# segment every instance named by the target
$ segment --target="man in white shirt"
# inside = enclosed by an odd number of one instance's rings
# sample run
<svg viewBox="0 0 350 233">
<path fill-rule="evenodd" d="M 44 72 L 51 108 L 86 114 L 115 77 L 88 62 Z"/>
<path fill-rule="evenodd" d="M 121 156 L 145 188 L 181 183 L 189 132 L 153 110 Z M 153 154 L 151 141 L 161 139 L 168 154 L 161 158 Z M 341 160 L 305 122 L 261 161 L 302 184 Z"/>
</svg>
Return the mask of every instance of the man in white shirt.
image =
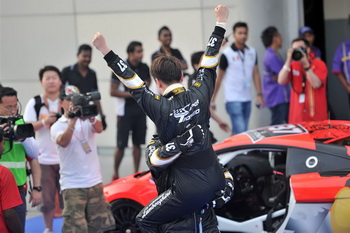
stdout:
<svg viewBox="0 0 350 233">
<path fill-rule="evenodd" d="M 40 151 L 40 155 L 38 158 L 40 165 L 42 174 L 41 179 L 43 201 L 43 205 L 40 209 L 43 214 L 44 222 L 46 228 L 44 232 L 47 233 L 52 233 L 52 228 L 53 220 L 55 213 L 55 202 L 56 192 L 60 193 L 59 178 L 59 156 L 55 145 L 52 141 L 50 135 L 50 126 L 56 121 L 58 116 L 61 112 L 61 105 L 59 97 L 61 83 L 60 72 L 55 66 L 46 66 L 39 71 L 40 83 L 44 90 L 42 94 L 34 97 L 27 103 L 24 114 L 24 120 L 28 123 L 32 123 L 33 126 L 36 133 L 36 138 Z M 63 209 L 63 202 L 60 194 L 59 194 L 61 206 Z"/>
<path fill-rule="evenodd" d="M 60 93 L 64 115 L 55 122 L 51 128 L 51 134 L 52 140 L 56 143 L 60 159 L 60 183 L 63 195 L 64 203 L 64 211 L 63 209 L 64 222 L 62 232 L 102 232 L 114 228 L 114 219 L 109 209 L 103 194 L 103 186 L 96 143 L 94 134 L 103 132 L 102 123 L 94 117 L 87 119 L 78 118 L 78 117 L 69 118 L 69 112 L 73 111 L 71 97 L 79 92 L 75 86 L 67 86 Z"/>
<path fill-rule="evenodd" d="M 233 27 L 233 35 L 235 42 L 229 47 L 225 48 L 220 59 L 218 74 L 216 82 L 215 89 L 211 102 L 212 109 L 215 105 L 215 101 L 217 93 L 223 81 L 224 94 L 224 98 L 227 112 L 230 116 L 232 124 L 232 134 L 237 134 L 247 130 L 250 116 L 252 96 L 251 95 L 251 91 L 252 81 L 254 83 L 257 94 L 256 103 L 257 106 L 262 108 L 264 104 L 262 96 L 261 84 L 257 61 L 257 54 L 255 49 L 246 45 L 246 42 L 248 38 L 248 27 L 246 23 L 242 22 L 237 22 Z"/>
</svg>

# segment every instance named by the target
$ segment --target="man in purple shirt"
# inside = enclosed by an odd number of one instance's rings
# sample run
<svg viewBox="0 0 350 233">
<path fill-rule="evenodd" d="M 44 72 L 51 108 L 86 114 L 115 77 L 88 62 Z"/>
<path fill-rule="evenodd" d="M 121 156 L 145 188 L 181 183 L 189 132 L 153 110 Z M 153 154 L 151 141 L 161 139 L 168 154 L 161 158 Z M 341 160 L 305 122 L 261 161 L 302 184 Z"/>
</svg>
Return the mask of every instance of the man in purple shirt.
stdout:
<svg viewBox="0 0 350 233">
<path fill-rule="evenodd" d="M 276 27 L 271 26 L 268 27 L 262 32 L 261 37 L 263 43 L 266 49 L 263 62 L 264 66 L 263 79 L 263 84 L 264 100 L 265 106 L 269 107 L 271 114 L 271 125 L 287 123 L 288 121 L 289 104 L 290 90 L 289 85 L 281 85 L 277 82 L 277 78 L 280 70 L 283 68 L 284 62 L 278 52 L 282 45 L 282 38 Z"/>
<path fill-rule="evenodd" d="M 315 35 L 313 31 L 310 27 L 306 26 L 305 26 L 301 28 L 300 27 L 299 34 L 300 32 L 300 37 L 306 39 L 310 44 L 311 51 L 312 51 L 315 58 L 317 58 L 321 59 L 321 54 L 322 56 L 320 49 L 318 47 L 314 46 Z"/>
<path fill-rule="evenodd" d="M 349 95 L 349 103 L 350 101 L 350 38 L 349 40 L 342 42 L 338 47 L 336 51 L 333 59 L 332 68 L 332 73 L 336 74 L 340 82 L 345 88 L 347 92 Z"/>
</svg>

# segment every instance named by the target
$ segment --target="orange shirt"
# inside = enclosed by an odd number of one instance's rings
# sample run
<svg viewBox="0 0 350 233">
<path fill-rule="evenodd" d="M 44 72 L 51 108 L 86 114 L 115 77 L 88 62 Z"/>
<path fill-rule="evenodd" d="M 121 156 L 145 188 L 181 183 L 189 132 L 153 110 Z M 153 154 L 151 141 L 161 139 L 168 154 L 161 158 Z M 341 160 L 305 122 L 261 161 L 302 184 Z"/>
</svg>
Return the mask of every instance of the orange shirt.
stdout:
<svg viewBox="0 0 350 233">
<path fill-rule="evenodd" d="M 320 121 L 328 119 L 327 105 L 326 90 L 326 83 L 327 75 L 328 71 L 325 63 L 319 59 L 312 59 L 310 66 L 315 75 L 320 79 L 322 83 L 321 87 L 314 89 L 311 84 L 306 78 L 306 74 L 303 67 L 299 62 L 293 61 L 290 66 L 291 70 L 288 77 L 292 88 L 291 93 L 289 115 L 289 123 L 296 123 L 308 121 Z M 303 89 L 303 83 L 305 84 Z"/>
</svg>

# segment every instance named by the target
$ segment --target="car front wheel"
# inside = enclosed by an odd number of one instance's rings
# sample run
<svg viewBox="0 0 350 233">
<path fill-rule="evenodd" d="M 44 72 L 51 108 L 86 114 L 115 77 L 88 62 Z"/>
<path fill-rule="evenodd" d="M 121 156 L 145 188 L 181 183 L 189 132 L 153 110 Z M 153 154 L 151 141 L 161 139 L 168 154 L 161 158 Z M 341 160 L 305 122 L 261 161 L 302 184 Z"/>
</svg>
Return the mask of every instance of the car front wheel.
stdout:
<svg viewBox="0 0 350 233">
<path fill-rule="evenodd" d="M 112 202 L 111 203 L 111 208 L 116 224 L 116 229 L 111 231 L 108 231 L 108 233 L 141 233 L 141 232 L 135 220 L 138 213 L 142 210 L 143 206 L 140 204 L 132 200 L 126 199 L 119 199 Z"/>
</svg>

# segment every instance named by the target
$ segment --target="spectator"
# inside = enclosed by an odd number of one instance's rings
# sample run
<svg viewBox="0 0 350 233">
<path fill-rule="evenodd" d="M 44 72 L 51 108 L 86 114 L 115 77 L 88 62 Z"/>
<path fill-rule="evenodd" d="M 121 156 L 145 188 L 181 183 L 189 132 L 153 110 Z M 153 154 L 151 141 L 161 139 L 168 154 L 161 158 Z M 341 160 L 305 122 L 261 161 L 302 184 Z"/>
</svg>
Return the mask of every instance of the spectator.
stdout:
<svg viewBox="0 0 350 233">
<path fill-rule="evenodd" d="M 128 88 L 123 85 L 120 85 L 119 79 L 113 79 L 114 74 L 112 72 L 111 86 L 110 95 L 118 98 L 117 129 L 117 148 L 114 155 L 114 172 L 113 179 L 119 179 L 119 167 L 124 155 L 124 150 L 128 145 L 129 132 L 132 132 L 133 147 L 132 151 L 134 163 L 134 173 L 138 172 L 140 163 L 141 153 L 140 145 L 145 143 L 146 131 L 146 115 L 138 105 L 131 95 Z M 143 53 L 142 43 L 133 40 L 127 47 L 128 58 L 126 62 L 139 76 L 149 87 L 151 80 L 149 71 L 149 67 L 144 63 L 142 63 Z"/>
<path fill-rule="evenodd" d="M 256 103 L 258 107 L 263 107 L 264 105 L 262 94 L 260 78 L 257 62 L 257 54 L 254 48 L 246 46 L 246 42 L 248 38 L 248 27 L 246 23 L 242 22 L 237 22 L 233 27 L 233 36 L 235 41 L 230 47 L 226 47 L 221 55 L 215 89 L 212 99 L 212 106 L 215 106 L 216 96 L 223 81 L 224 89 L 224 97 L 227 111 L 230 116 L 232 124 L 232 134 L 237 134 L 247 130 L 248 126 L 251 108 L 251 102 L 252 98 L 251 93 L 251 85 L 253 80 L 257 94 Z"/>
<path fill-rule="evenodd" d="M 332 72 L 336 74 L 340 82 L 344 87 L 348 94 L 349 98 L 349 104 L 350 102 L 350 38 L 349 40 L 342 42 L 338 47 L 334 55 L 332 68 Z"/>
<path fill-rule="evenodd" d="M 191 63 L 193 70 L 194 68 L 194 72 L 193 74 L 189 76 L 188 83 L 188 87 L 190 87 L 194 84 L 198 74 L 198 70 L 200 67 L 200 61 L 204 53 L 204 51 L 198 51 L 200 52 L 196 52 L 191 55 Z M 229 132 L 229 125 L 220 118 L 219 115 L 218 116 L 213 108 L 210 108 L 211 117 L 216 121 L 221 129 L 225 132 Z M 211 140 L 213 144 L 217 142 L 217 140 L 212 132 L 213 131 L 209 131 L 211 139 Z"/>
<path fill-rule="evenodd" d="M 314 45 L 315 35 L 313 31 L 310 27 L 306 26 L 300 28 L 299 33 L 301 38 L 302 38 L 306 39 L 309 43 L 311 51 L 313 54 L 315 58 L 321 59 L 321 56 L 322 54 L 319 48 L 315 46 Z"/>
<path fill-rule="evenodd" d="M 62 84 L 66 86 L 69 85 L 73 85 L 79 88 L 80 92 L 84 94 L 88 92 L 98 91 L 97 77 L 94 70 L 90 69 L 89 65 L 91 61 L 92 51 L 92 46 L 85 44 L 81 44 L 78 49 L 77 56 L 78 61 L 76 64 L 63 68 L 61 77 L 62 81 Z M 98 108 L 99 114 L 100 114 L 104 130 L 107 126 L 105 116 L 103 113 L 101 104 L 99 100 L 94 101 Z"/>
<path fill-rule="evenodd" d="M 15 207 L 22 204 L 22 200 L 19 193 L 15 180 L 10 170 L 4 166 L 0 165 L 0 233 L 20 233 L 24 232 L 19 216 L 15 209 Z M 4 141 L 3 134 L 2 130 L 0 130 L 0 158 L 5 148 L 4 145 Z"/>
<path fill-rule="evenodd" d="M 181 68 L 182 70 L 186 70 L 188 68 L 186 60 L 183 57 L 181 53 L 178 49 L 174 49 L 170 47 L 172 40 L 172 34 L 170 30 L 167 26 L 164 26 L 159 30 L 158 35 L 158 40 L 160 41 L 161 45 L 160 49 L 159 50 L 152 54 L 152 61 L 158 56 L 161 54 L 163 54 L 169 56 L 171 55 L 174 56 L 180 60 L 181 64 Z"/>
<path fill-rule="evenodd" d="M 324 62 L 319 59 L 314 58 L 307 40 L 300 38 L 293 40 L 292 47 L 287 51 L 287 58 L 283 67 L 279 73 L 278 77 L 278 81 L 282 86 L 290 83 L 292 88 L 291 93 L 289 113 L 289 123 L 296 123 L 308 121 L 319 121 L 328 119 L 327 111 L 326 88 L 327 68 Z M 292 55 L 295 50 L 302 53 L 302 57 L 298 61 L 294 60 L 292 62 Z"/>
<path fill-rule="evenodd" d="M 263 86 L 264 100 L 265 106 L 269 107 L 271 114 L 271 125 L 282 124 L 288 122 L 289 100 L 290 96 L 290 90 L 289 85 L 280 85 L 277 80 L 279 72 L 282 68 L 284 63 L 278 51 L 282 46 L 282 38 L 276 27 L 271 26 L 266 28 L 262 33 L 261 38 L 266 50 L 263 63 L 264 67 L 263 80 Z"/>
<path fill-rule="evenodd" d="M 59 156 L 55 145 L 52 141 L 50 135 L 50 130 L 51 126 L 58 118 L 61 113 L 61 103 L 59 97 L 61 82 L 60 76 L 61 74 L 57 68 L 53 66 L 46 66 L 39 71 L 40 83 L 44 90 L 42 94 L 30 99 L 26 106 L 24 114 L 24 121 L 32 123 L 32 124 L 36 133 L 36 137 L 39 147 L 40 155 L 38 158 L 40 165 L 42 174 L 41 179 L 42 188 L 43 204 L 40 209 L 43 214 L 44 223 L 46 228 L 44 232 L 48 233 L 52 232 L 52 225 L 55 212 L 55 202 L 56 192 L 60 193 L 59 178 Z M 59 194 L 61 206 L 61 210 L 63 207 L 63 201 L 60 194 Z"/>
<path fill-rule="evenodd" d="M 64 203 L 64 208 L 63 212 L 64 220 L 62 231 L 66 233 L 69 232 L 101 232 L 114 228 L 114 219 L 109 209 L 109 205 L 106 201 L 103 194 L 103 186 L 96 143 L 94 134 L 103 132 L 102 123 L 94 117 L 88 119 L 72 118 L 68 118 L 68 113 L 72 105 L 71 98 L 73 94 L 79 93 L 78 89 L 74 86 L 69 85 L 61 90 L 60 97 L 64 111 L 64 115 L 57 120 L 51 127 L 51 134 L 52 140 L 56 143 L 60 159 L 60 182 Z"/>
<path fill-rule="evenodd" d="M 37 158 L 39 154 L 39 150 L 35 141 L 34 138 L 30 137 L 25 139 L 22 143 L 16 143 L 11 139 L 5 138 L 5 149 L 6 153 L 0 158 L 0 164 L 10 169 L 15 179 L 23 203 L 15 208 L 20 218 L 22 227 L 24 232 L 26 211 L 26 191 L 25 186 L 27 179 L 26 166 L 25 164 L 27 155 L 32 158 L 28 160 L 32 171 L 33 179 L 33 184 L 34 186 L 30 196 L 29 202 L 31 202 L 33 207 L 40 205 L 42 198 L 40 178 L 41 180 L 41 172 L 39 163 Z M 17 93 L 13 88 L 7 87 L 2 87 L 0 90 L 0 115 L 7 116 L 18 114 L 19 106 L 17 97 Z M 14 124 L 22 124 L 24 123 L 23 119 L 19 119 Z M 1 127 L 6 131 L 8 127 L 5 123 Z"/>
</svg>

